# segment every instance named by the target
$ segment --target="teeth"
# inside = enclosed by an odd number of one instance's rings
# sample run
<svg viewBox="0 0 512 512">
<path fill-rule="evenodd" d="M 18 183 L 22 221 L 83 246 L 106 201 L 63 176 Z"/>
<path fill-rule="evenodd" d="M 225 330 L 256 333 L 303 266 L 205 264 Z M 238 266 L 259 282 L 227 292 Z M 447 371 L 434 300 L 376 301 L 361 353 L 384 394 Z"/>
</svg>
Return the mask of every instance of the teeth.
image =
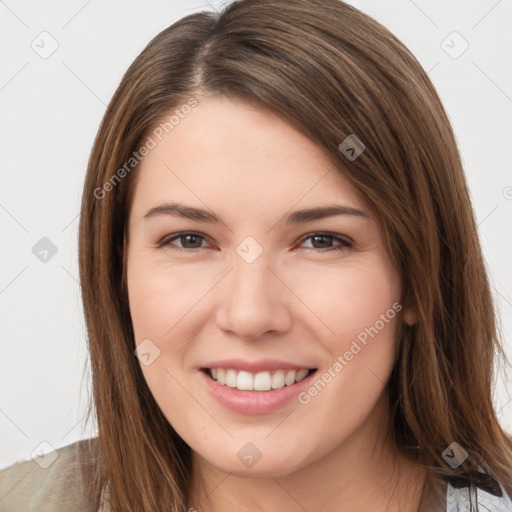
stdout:
<svg viewBox="0 0 512 512">
<path fill-rule="evenodd" d="M 309 372 L 310 371 L 306 369 L 302 369 L 298 371 L 296 377 L 296 382 L 299 382 L 305 378 Z"/>
<path fill-rule="evenodd" d="M 285 385 L 290 386 L 288 385 L 292 385 L 295 381 L 296 375 L 296 371 L 292 370 L 290 370 L 286 373 L 285 380 Z"/>
<path fill-rule="evenodd" d="M 254 379 L 252 374 L 248 372 L 244 371 L 239 371 L 236 380 L 236 385 L 237 389 L 242 390 L 254 390 Z M 234 370 L 227 370 L 232 372 L 237 373 Z"/>
<path fill-rule="evenodd" d="M 267 391 L 273 389 L 279 389 L 285 386 L 289 386 L 304 379 L 309 374 L 309 369 L 291 370 L 276 370 L 273 374 L 269 371 L 265 371 L 254 374 L 243 370 L 239 371 L 233 369 L 213 368 L 209 370 L 212 379 L 217 381 L 219 384 L 245 391 Z"/>
<path fill-rule="evenodd" d="M 225 375 L 225 370 L 220 368 L 218 369 L 217 370 L 217 377 L 216 379 L 218 383 L 224 385 L 226 384 Z M 213 373 L 212 376 L 213 378 Z"/>
<path fill-rule="evenodd" d="M 226 371 L 225 384 L 226 385 L 233 388 L 238 386 L 237 385 L 237 373 L 234 369 L 229 369 Z"/>
<path fill-rule="evenodd" d="M 271 385 L 273 389 L 278 389 L 284 387 L 285 383 L 285 373 L 283 370 L 279 370 L 272 375 L 272 380 Z"/>
<path fill-rule="evenodd" d="M 261 372 L 256 374 L 254 378 L 254 382 L 253 389 L 257 391 L 267 391 L 271 389 L 272 380 L 269 372 Z"/>
</svg>

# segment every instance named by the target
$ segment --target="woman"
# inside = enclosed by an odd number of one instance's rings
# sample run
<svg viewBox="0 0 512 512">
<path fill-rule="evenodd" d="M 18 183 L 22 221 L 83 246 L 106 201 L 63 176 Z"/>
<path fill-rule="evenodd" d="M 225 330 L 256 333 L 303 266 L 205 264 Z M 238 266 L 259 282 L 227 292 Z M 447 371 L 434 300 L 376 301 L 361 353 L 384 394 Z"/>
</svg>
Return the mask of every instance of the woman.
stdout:
<svg viewBox="0 0 512 512">
<path fill-rule="evenodd" d="M 84 188 L 80 227 L 80 274 L 88 333 L 99 436 L 61 449 L 56 463 L 21 482 L 3 501 L 16 510 L 30 486 L 40 488 L 40 504 L 50 498 L 78 510 L 244 510 L 401 511 L 512 510 L 512 439 L 500 426 L 491 402 L 494 355 L 506 358 L 496 331 L 495 314 L 463 170 L 449 121 L 431 82 L 415 59 L 398 40 L 372 19 L 338 0 L 243 0 L 227 6 L 221 14 L 201 13 L 187 16 L 159 34 L 128 69 L 107 110 L 92 151 Z M 19 464 L 2 472 L 5 491 L 27 467 Z"/>
</svg>

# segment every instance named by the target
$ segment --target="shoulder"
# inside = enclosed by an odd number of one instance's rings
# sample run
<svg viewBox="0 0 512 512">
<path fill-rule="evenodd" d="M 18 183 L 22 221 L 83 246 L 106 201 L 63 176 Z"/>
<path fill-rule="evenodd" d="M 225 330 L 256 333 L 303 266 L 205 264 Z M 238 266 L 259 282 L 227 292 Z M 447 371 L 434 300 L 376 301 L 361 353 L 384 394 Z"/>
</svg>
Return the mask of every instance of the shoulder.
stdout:
<svg viewBox="0 0 512 512">
<path fill-rule="evenodd" d="M 84 492 L 81 477 L 81 468 L 90 462 L 87 458 L 91 448 L 95 443 L 95 438 L 76 442 L 57 449 L 40 457 L 28 460 L 19 461 L 0 471 L 0 509 L 4 512 L 20 512 L 36 510 L 43 512 L 56 512 L 72 510 L 78 512 L 96 512 L 97 509 L 92 501 Z"/>
</svg>

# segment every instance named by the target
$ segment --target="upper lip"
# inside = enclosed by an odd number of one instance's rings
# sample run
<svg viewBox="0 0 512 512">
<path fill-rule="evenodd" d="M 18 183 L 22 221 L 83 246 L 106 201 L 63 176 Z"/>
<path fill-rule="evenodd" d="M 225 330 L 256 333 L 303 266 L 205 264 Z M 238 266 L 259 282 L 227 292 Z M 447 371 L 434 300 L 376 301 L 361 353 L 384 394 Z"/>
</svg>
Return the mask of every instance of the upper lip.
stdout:
<svg viewBox="0 0 512 512">
<path fill-rule="evenodd" d="M 270 370 L 278 370 L 280 369 L 287 370 L 313 369 L 317 367 L 306 364 L 299 364 L 283 361 L 266 359 L 264 360 L 250 361 L 238 359 L 227 359 L 223 360 L 217 360 L 209 362 L 201 366 L 201 368 L 221 368 L 247 371 L 251 373 L 255 373 Z"/>
</svg>

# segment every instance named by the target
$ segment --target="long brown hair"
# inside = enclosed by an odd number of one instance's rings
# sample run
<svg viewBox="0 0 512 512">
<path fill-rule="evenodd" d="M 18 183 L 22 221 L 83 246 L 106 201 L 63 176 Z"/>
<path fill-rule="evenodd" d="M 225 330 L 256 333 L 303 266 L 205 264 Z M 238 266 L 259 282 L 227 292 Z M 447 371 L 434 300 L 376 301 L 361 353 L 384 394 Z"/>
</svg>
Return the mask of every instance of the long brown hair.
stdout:
<svg viewBox="0 0 512 512">
<path fill-rule="evenodd" d="M 474 216 L 457 146 L 447 115 L 425 71 L 401 42 L 374 20 L 339 0 L 240 0 L 225 7 L 221 13 L 203 12 L 186 16 L 156 36 L 129 67 L 108 107 L 93 146 L 84 186 L 79 233 L 79 264 L 93 384 L 93 402 L 88 409 L 89 418 L 96 414 L 99 435 L 94 449 L 96 458 L 91 483 L 93 496 L 97 499 L 102 485 L 108 481 L 112 510 L 176 511 L 185 509 L 191 473 L 191 451 L 163 415 L 146 384 L 134 352 L 135 345 L 126 290 L 123 242 L 138 166 L 133 155 L 164 116 L 192 102 L 199 92 L 249 101 L 282 117 L 324 150 L 337 170 L 356 187 L 381 221 L 390 255 L 402 278 L 405 294 L 401 303 L 415 306 L 419 318 L 413 326 L 404 325 L 397 343 L 397 360 L 387 388 L 391 404 L 390 430 L 399 448 L 433 471 L 477 478 L 476 467 L 484 462 L 512 495 L 512 438 L 500 427 L 492 400 L 497 359 L 508 363 L 498 332 L 492 298 Z M 441 454 L 455 440 L 471 455 L 457 470 L 450 470 Z M 348 160 L 338 145 L 353 133 L 366 147 L 357 159 Z"/>
</svg>

